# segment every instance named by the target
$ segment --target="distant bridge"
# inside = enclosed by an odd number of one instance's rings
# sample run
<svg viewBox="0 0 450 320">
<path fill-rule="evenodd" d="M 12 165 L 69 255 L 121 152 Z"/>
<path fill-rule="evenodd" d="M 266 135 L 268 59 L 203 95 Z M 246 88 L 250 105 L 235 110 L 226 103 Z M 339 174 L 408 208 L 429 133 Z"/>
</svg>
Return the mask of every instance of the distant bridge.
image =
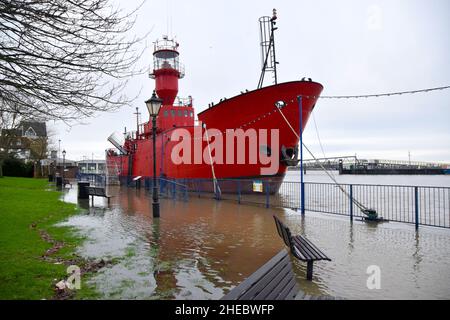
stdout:
<svg viewBox="0 0 450 320">
<path fill-rule="evenodd" d="M 423 169 L 450 169 L 450 163 L 438 163 L 418 161 L 400 160 L 369 159 L 360 159 L 355 156 L 341 156 L 339 157 L 332 157 L 312 159 L 305 159 L 303 162 L 303 167 L 307 170 L 321 170 L 323 166 L 328 170 L 358 170 L 365 169 L 363 170 L 382 169 L 414 169 L 418 170 Z M 289 170 L 300 170 L 300 165 L 289 167 Z"/>
</svg>

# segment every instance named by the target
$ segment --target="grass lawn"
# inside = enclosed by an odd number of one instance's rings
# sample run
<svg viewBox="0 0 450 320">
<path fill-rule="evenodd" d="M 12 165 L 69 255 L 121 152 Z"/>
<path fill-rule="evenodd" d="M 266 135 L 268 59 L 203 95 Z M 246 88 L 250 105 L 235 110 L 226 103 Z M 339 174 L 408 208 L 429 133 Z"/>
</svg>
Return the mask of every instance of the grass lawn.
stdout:
<svg viewBox="0 0 450 320">
<path fill-rule="evenodd" d="M 41 238 L 40 230 L 46 231 L 53 239 L 64 242 L 64 247 L 52 256 L 67 259 L 74 258 L 73 254 L 77 245 L 81 243 L 83 239 L 75 237 L 69 228 L 54 227 L 54 224 L 78 212 L 75 205 L 59 201 L 60 193 L 55 191 L 47 191 L 49 181 L 40 179 L 16 178 L 5 177 L 0 179 L 0 299 L 51 299 L 54 295 L 53 285 L 55 279 L 60 280 L 67 277 L 66 270 L 67 266 L 41 260 L 44 253 L 53 246 Z M 84 288 L 77 296 L 90 296 L 89 288 Z"/>
</svg>

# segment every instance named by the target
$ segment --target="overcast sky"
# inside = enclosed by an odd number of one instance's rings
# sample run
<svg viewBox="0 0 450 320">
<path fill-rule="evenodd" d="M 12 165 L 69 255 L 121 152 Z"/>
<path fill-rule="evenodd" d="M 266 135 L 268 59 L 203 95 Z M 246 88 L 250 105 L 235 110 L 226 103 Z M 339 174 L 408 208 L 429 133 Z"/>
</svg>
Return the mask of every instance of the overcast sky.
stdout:
<svg viewBox="0 0 450 320">
<path fill-rule="evenodd" d="M 324 86 L 323 95 L 355 95 L 419 89 L 450 85 L 450 0 L 398 0 L 394 1 L 330 0 L 300 1 L 234 0 L 216 1 L 148 0 L 137 15 L 136 33 L 141 35 L 151 30 L 147 40 L 148 49 L 140 62 L 143 67 L 152 64 L 152 41 L 168 33 L 176 37 L 180 44 L 180 58 L 186 67 L 186 77 L 180 81 L 180 96 L 192 95 L 197 113 L 205 109 L 209 102 L 236 95 L 242 90 L 256 88 L 260 73 L 260 58 L 258 17 L 271 14 L 273 7 L 278 9 L 278 29 L 276 37 L 279 83 L 310 77 Z M 359 158 L 407 159 L 410 150 L 412 160 L 426 160 L 450 162 L 450 90 L 424 94 L 372 99 L 344 100 L 320 100 L 313 112 L 326 156 L 352 155 L 357 154 Z M 104 149 L 111 147 L 106 139 L 114 131 L 123 132 L 124 127 L 135 130 L 134 107 L 139 107 L 144 121 L 149 120 L 144 102 L 152 93 L 155 83 L 144 74 L 131 79 L 126 92 L 130 96 L 140 95 L 132 107 L 124 107 L 118 112 L 98 115 L 85 121 L 89 124 L 70 128 L 61 123 L 49 123 L 56 133 L 54 140 L 61 139 L 61 148 L 67 150 L 67 158 L 77 160 L 87 157 L 104 158 Z M 311 117 L 304 134 L 304 141 L 318 156 L 322 156 L 313 119 Z M 140 1 L 116 1 L 129 10 Z"/>
</svg>

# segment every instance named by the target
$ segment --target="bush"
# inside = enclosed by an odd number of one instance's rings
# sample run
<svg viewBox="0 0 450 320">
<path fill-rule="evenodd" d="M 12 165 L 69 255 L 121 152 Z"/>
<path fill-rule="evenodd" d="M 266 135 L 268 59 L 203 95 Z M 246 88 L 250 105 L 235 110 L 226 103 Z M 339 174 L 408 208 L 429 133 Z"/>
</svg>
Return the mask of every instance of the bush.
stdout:
<svg viewBox="0 0 450 320">
<path fill-rule="evenodd" d="M 28 177 L 32 178 L 34 174 L 34 167 L 33 163 L 26 163 L 23 161 L 18 159 L 10 158 L 9 158 L 4 160 L 2 168 L 4 177 L 5 176 L 16 177 Z"/>
</svg>

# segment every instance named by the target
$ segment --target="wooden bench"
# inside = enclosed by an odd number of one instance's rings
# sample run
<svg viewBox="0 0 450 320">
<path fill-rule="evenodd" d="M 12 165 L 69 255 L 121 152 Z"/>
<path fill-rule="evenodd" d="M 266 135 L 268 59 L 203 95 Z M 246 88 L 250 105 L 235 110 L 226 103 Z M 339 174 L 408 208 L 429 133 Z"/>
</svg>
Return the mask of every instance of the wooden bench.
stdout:
<svg viewBox="0 0 450 320">
<path fill-rule="evenodd" d="M 292 236 L 290 229 L 282 222 L 275 216 L 273 216 L 275 221 L 276 226 L 278 233 L 283 240 L 286 245 L 290 248 L 292 254 L 298 259 L 302 261 L 307 262 L 307 280 L 312 280 L 313 272 L 313 262 L 316 261 L 323 260 L 332 261 L 321 250 L 317 248 L 314 244 L 304 237 L 300 235 Z"/>
<path fill-rule="evenodd" d="M 86 186 L 89 196 L 93 197 L 92 198 L 92 206 L 94 202 L 94 196 L 102 197 L 107 198 L 108 202 L 108 206 L 109 205 L 111 196 L 108 196 L 106 193 L 106 188 L 100 187 L 89 187 L 91 186 L 87 187 Z"/>
<path fill-rule="evenodd" d="M 222 300 L 293 300 L 298 295 L 299 289 L 292 267 L 292 263 L 288 251 L 284 249 L 275 256 L 260 268 L 222 298 Z"/>
</svg>

